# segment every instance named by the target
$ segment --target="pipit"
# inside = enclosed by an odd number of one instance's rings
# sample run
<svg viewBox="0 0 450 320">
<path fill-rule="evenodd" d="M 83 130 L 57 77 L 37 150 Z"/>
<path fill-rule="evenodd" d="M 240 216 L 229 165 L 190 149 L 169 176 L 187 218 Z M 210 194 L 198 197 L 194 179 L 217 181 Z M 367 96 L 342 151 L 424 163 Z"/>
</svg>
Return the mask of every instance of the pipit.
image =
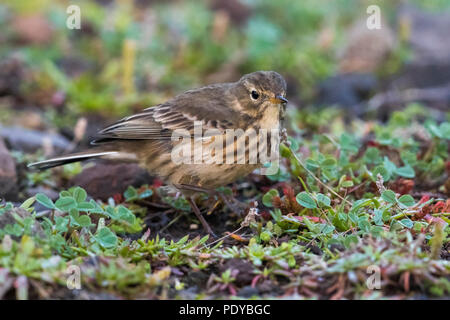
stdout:
<svg viewBox="0 0 450 320">
<path fill-rule="evenodd" d="M 28 165 L 35 168 L 45 169 L 74 162 L 97 158 L 137 162 L 151 174 L 161 177 L 167 184 L 180 190 L 187 198 L 194 212 L 208 233 L 214 234 L 197 207 L 194 197 L 197 191 L 214 190 L 247 175 L 264 164 L 260 161 L 250 161 L 250 150 L 256 146 L 251 143 L 248 135 L 236 136 L 235 131 L 248 133 L 252 130 L 256 132 L 266 131 L 270 134 L 281 130 L 286 104 L 286 82 L 280 74 L 272 71 L 259 71 L 245 75 L 238 82 L 209 85 L 198 89 L 190 90 L 178 95 L 164 103 L 148 108 L 139 113 L 125 118 L 100 131 L 92 142 L 93 147 L 84 152 L 62 156 Z M 265 147 L 257 151 L 266 151 L 270 146 L 270 140 Z M 265 136 L 258 143 L 267 141 L 269 137 Z M 210 157 L 203 161 L 206 152 Z M 233 139 L 228 138 L 231 131 Z M 175 156 L 182 154 L 181 159 Z M 200 138 L 196 137 L 200 132 Z"/>
</svg>

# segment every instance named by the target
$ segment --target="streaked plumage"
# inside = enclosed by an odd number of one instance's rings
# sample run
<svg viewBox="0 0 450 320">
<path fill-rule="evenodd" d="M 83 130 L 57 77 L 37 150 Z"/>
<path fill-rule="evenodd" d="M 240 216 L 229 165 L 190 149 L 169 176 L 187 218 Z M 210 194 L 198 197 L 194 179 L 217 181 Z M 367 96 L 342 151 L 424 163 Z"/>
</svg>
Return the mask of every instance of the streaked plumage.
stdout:
<svg viewBox="0 0 450 320">
<path fill-rule="evenodd" d="M 94 147 L 88 151 L 31 164 L 31 167 L 44 169 L 76 161 L 86 160 L 92 158 L 123 159 L 129 161 L 137 161 L 152 174 L 158 175 L 170 185 L 192 185 L 207 189 L 215 188 L 229 183 L 252 172 L 259 164 L 175 164 L 171 158 L 171 152 L 176 142 L 171 140 L 172 132 L 177 129 L 185 129 L 193 135 L 194 121 L 201 121 L 203 130 L 216 129 L 221 135 L 228 129 L 240 129 L 245 130 L 249 128 L 260 129 L 280 129 L 280 120 L 284 113 L 286 86 L 284 79 L 278 73 L 271 71 L 259 71 L 243 76 L 238 82 L 211 85 L 183 93 L 164 103 L 144 110 L 140 113 L 127 117 L 101 131 L 92 143 Z M 252 98 L 253 91 L 257 91 L 258 99 Z"/>
</svg>

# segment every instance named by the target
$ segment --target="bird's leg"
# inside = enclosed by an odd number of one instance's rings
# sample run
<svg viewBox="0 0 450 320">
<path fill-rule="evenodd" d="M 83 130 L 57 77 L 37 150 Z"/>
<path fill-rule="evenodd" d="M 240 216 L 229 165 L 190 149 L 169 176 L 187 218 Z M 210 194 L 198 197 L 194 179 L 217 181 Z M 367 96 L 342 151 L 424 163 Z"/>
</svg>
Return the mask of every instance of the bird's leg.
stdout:
<svg viewBox="0 0 450 320">
<path fill-rule="evenodd" d="M 239 214 L 243 214 L 244 213 L 244 209 L 242 207 L 242 203 L 233 198 L 230 202 L 230 200 L 224 193 L 216 190 L 207 189 L 197 186 L 185 184 L 181 184 L 177 185 L 174 185 L 176 188 L 181 189 L 198 192 L 202 192 L 211 195 L 215 195 L 219 197 L 225 205 L 227 207 L 233 211 Z"/>
<path fill-rule="evenodd" d="M 195 214 L 201 223 L 205 231 L 209 234 L 214 238 L 218 238 L 217 237 L 214 233 L 211 228 L 202 215 L 194 200 L 195 199 L 191 196 L 192 197 L 188 197 L 188 201 L 190 204 Z"/>
<path fill-rule="evenodd" d="M 209 194 L 214 194 L 217 192 L 214 190 L 208 189 L 193 185 L 183 184 L 174 184 L 174 187 L 181 190 L 185 190 L 197 192 L 201 192 Z"/>
<path fill-rule="evenodd" d="M 228 196 L 221 192 L 217 191 L 217 194 L 218 196 L 222 201 L 225 205 L 227 207 L 239 215 L 241 215 L 243 214 L 245 210 L 246 209 L 242 208 L 247 206 L 241 202 L 233 197 L 230 200 Z"/>
</svg>

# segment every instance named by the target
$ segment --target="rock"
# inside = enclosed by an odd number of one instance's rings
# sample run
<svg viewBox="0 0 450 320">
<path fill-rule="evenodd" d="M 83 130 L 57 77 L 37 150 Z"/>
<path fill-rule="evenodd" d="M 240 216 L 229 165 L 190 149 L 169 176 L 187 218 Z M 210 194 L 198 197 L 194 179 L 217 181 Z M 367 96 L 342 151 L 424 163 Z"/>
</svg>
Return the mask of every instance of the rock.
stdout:
<svg viewBox="0 0 450 320">
<path fill-rule="evenodd" d="M 386 59 L 394 47 L 395 41 L 394 33 L 385 21 L 381 21 L 381 29 L 369 29 L 366 24 L 366 19 L 360 19 L 353 24 L 346 34 L 348 34 L 347 43 L 340 56 L 339 67 L 341 73 L 347 73 L 351 72 L 362 73 L 372 73 L 378 69 Z"/>
<path fill-rule="evenodd" d="M 197 298 L 198 297 L 199 289 L 196 285 L 194 285 L 179 291 L 178 294 L 181 299 L 186 300 L 193 300 Z"/>
<path fill-rule="evenodd" d="M 450 41 L 448 41 L 448 30 L 450 30 L 450 13 L 446 12 L 433 13 L 424 11 L 410 5 L 404 5 L 399 9 L 398 16 L 398 23 L 400 30 L 404 29 L 403 36 L 408 43 L 412 52 L 412 60 L 398 73 L 393 78 L 388 86 L 394 90 L 402 90 L 412 88 L 425 88 L 444 87 L 450 83 Z M 448 105 L 448 100 L 444 98 L 442 102 L 444 106 Z"/>
<path fill-rule="evenodd" d="M 268 279 L 266 280 L 265 280 L 261 283 L 257 285 L 258 290 L 260 295 L 265 294 L 269 294 L 273 296 L 274 295 L 281 294 L 283 293 L 281 289 L 273 280 Z"/>
<path fill-rule="evenodd" d="M 54 201 L 56 201 L 59 197 L 59 193 L 54 190 L 46 188 L 42 186 L 38 186 L 36 187 L 27 189 L 27 197 L 32 197 L 39 193 L 45 194 L 47 197 Z"/>
<path fill-rule="evenodd" d="M 8 198 L 12 197 L 16 194 L 18 189 L 17 184 L 17 175 L 15 162 L 5 145 L 4 141 L 0 137 L 0 198 Z"/>
<path fill-rule="evenodd" d="M 8 96 L 6 95 L 18 96 L 20 95 L 21 87 L 26 77 L 26 69 L 23 61 L 19 58 L 13 55 L 13 56 L 3 59 L 0 63 L 0 96 Z"/>
<path fill-rule="evenodd" d="M 53 34 L 52 29 L 47 19 L 43 15 L 38 13 L 33 14 L 25 15 L 15 17 L 12 22 L 13 29 L 15 32 L 19 40 L 23 42 L 28 44 L 43 45 L 49 43 L 52 39 Z"/>
<path fill-rule="evenodd" d="M 374 75 L 370 74 L 354 73 L 350 73 L 346 74 L 340 74 L 331 77 L 323 81 L 319 86 L 318 103 L 324 105 L 337 105 L 346 107 L 350 107 L 358 105 L 361 102 L 367 99 L 377 86 L 377 80 Z"/>
<path fill-rule="evenodd" d="M 398 19 L 400 28 L 406 29 L 405 36 L 410 45 L 413 52 L 413 56 L 414 64 L 448 64 L 450 60 L 450 43 L 448 40 L 448 33 L 450 29 L 450 13 L 445 11 L 436 13 L 432 12 L 428 12 L 411 5 L 402 5 L 398 12 Z"/>
<path fill-rule="evenodd" d="M 151 184 L 152 180 L 147 171 L 141 168 L 136 164 L 131 164 L 127 163 L 117 164 L 98 163 L 94 166 L 86 169 L 71 180 L 70 183 L 73 186 L 79 186 L 85 189 L 92 198 L 97 199 L 106 200 L 116 194 L 121 194 L 130 186 L 139 187 L 145 184 Z"/>
<path fill-rule="evenodd" d="M 14 120 L 14 125 L 25 128 L 33 130 L 43 130 L 46 126 L 42 117 L 41 113 L 39 112 L 29 110 L 25 110 L 25 111 L 18 113 Z"/>
<path fill-rule="evenodd" d="M 244 286 L 250 284 L 253 279 L 255 275 L 253 272 L 254 268 L 253 264 L 243 259 L 234 258 L 226 261 L 220 268 L 221 272 L 225 272 L 227 269 L 236 270 L 240 271 L 235 275 L 235 284 L 239 286 Z"/>
<path fill-rule="evenodd" d="M 55 153 L 61 153 L 68 149 L 70 145 L 70 141 L 63 137 L 57 134 L 31 130 L 20 127 L 4 127 L 0 125 L 0 137 L 5 139 L 11 148 L 12 149 L 30 153 L 32 153 L 44 147 L 51 147 Z"/>
<path fill-rule="evenodd" d="M 393 77 L 392 81 L 389 82 L 389 87 L 393 90 L 403 90 L 411 88 L 443 88 L 450 84 L 450 59 L 448 64 L 429 64 L 427 65 L 411 63 L 407 64 L 398 74 Z M 449 100 L 443 98 L 443 103 L 448 105 Z"/>
<path fill-rule="evenodd" d="M 24 219 L 31 216 L 31 214 L 27 211 L 21 208 L 13 208 L 13 209 L 5 212 L 1 215 L 0 216 L 0 229 L 2 230 L 8 225 L 12 225 L 16 223 L 16 219 L 14 218 L 14 214 L 17 214 L 20 218 Z M 40 224 L 36 221 L 35 222 L 31 228 L 31 231 L 32 235 L 35 235 L 42 238 L 46 235 L 45 234 Z M 11 235 L 11 238 L 15 240 L 19 240 L 21 238 Z"/>
<path fill-rule="evenodd" d="M 258 296 L 259 294 L 259 290 L 250 286 L 244 286 L 244 287 L 240 289 L 237 293 L 238 296 L 245 298 L 250 298 L 253 296 Z"/>
<path fill-rule="evenodd" d="M 0 300 L 7 300 L 5 299 L 6 297 L 5 296 L 7 293 L 12 291 L 14 287 L 14 280 L 15 280 L 14 276 L 10 271 L 9 269 L 5 268 L 0 268 L 0 279 L 2 279 L 2 281 L 0 285 Z M 5 242 L 4 240 L 3 245 Z"/>
<path fill-rule="evenodd" d="M 69 56 L 64 56 L 60 58 L 57 62 L 58 67 L 62 69 L 67 76 L 72 77 L 76 77 L 93 68 L 94 68 L 94 65 L 88 61 L 77 56 L 73 55 L 67 55 Z"/>
</svg>

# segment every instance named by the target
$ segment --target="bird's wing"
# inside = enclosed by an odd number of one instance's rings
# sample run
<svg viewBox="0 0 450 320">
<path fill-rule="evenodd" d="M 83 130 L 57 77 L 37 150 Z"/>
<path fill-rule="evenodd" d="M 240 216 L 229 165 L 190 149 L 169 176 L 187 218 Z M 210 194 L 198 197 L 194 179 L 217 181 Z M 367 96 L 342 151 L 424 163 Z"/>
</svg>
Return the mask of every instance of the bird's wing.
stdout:
<svg viewBox="0 0 450 320">
<path fill-rule="evenodd" d="M 100 131 L 93 144 L 96 144 L 113 140 L 149 140 L 153 139 L 160 140 L 170 140 L 174 130 L 179 129 L 187 130 L 192 135 L 194 131 L 194 125 L 197 120 L 202 124 L 202 134 L 209 129 L 217 129 L 222 133 L 229 128 L 236 128 L 240 117 L 231 108 L 227 107 L 227 103 L 224 99 L 218 98 L 211 98 L 211 94 L 203 92 L 199 95 L 199 91 L 189 91 L 165 103 L 146 109 L 142 112 L 125 118 L 114 124 Z"/>
</svg>

